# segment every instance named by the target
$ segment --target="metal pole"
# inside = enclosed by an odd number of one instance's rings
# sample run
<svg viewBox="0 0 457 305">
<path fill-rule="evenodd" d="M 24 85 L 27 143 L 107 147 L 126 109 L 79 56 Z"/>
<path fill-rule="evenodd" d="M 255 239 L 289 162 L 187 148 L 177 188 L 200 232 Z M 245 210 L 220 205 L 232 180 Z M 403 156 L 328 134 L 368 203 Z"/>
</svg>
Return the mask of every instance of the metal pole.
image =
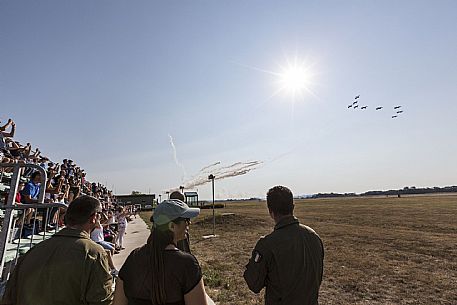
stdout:
<svg viewBox="0 0 457 305">
<path fill-rule="evenodd" d="M 214 185 L 214 177 L 213 175 L 212 182 L 212 200 L 213 216 L 213 234 L 215 237 L 215 202 Z"/>
<path fill-rule="evenodd" d="M 212 174 L 211 173 L 208 177 L 208 179 L 212 181 L 212 199 L 213 217 L 213 236 L 215 236 L 215 197 L 214 186 L 214 182 L 215 176 Z"/>
</svg>

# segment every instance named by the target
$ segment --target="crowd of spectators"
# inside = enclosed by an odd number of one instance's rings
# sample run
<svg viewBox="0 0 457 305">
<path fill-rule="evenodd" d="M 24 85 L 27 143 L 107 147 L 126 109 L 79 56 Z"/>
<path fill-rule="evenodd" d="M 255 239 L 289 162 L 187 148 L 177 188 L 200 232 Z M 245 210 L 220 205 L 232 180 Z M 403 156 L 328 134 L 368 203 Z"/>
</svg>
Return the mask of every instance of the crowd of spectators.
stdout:
<svg viewBox="0 0 457 305">
<path fill-rule="evenodd" d="M 40 166 L 47 173 L 46 183 L 42 183 L 41 173 L 32 167 L 23 167 L 20 172 L 21 178 L 15 198 L 15 205 L 38 204 L 38 198 L 41 188 L 45 187 L 45 197 L 43 207 L 38 209 L 30 208 L 22 210 L 23 215 L 17 219 L 16 226 L 23 226 L 25 234 L 34 234 L 42 231 L 53 230 L 64 225 L 64 215 L 68 204 L 81 195 L 90 195 L 96 198 L 101 202 L 103 210 L 103 216 L 98 224 L 97 229 L 92 235 L 92 239 L 103 246 L 111 256 L 123 249 L 123 239 L 130 214 L 125 208 L 117 205 L 112 192 L 105 185 L 87 180 L 85 170 L 75 162 L 68 158 L 58 162 L 53 161 L 42 154 L 38 147 L 34 149 L 30 143 L 22 144 L 14 139 L 16 124 L 11 118 L 3 126 L 0 121 L 0 163 L 17 164 L 32 164 Z M 0 184 L 10 185 L 10 177 L 14 167 L 1 167 L 0 172 Z M 4 190 L 0 201 L 7 202 L 9 191 Z M 58 202 L 60 207 L 46 208 L 46 204 L 54 204 Z M 35 228 L 36 232 L 30 232 L 31 227 Z"/>
<path fill-rule="evenodd" d="M 105 186 L 99 183 L 93 182 L 89 182 L 86 178 L 86 171 L 70 159 L 64 159 L 60 162 L 55 162 L 44 156 L 38 148 L 33 149 L 31 143 L 22 144 L 14 139 L 16 124 L 11 118 L 7 123 L 2 126 L 0 121 L 0 163 L 8 163 L 31 164 L 38 165 L 46 171 L 47 175 L 47 179 L 45 185 L 46 190 L 45 203 L 61 202 L 68 203 L 82 194 L 87 194 L 96 197 L 104 204 L 104 208 L 110 207 L 114 199 L 111 191 Z M 25 186 L 18 197 L 18 202 L 26 204 L 29 203 L 36 203 L 38 194 L 41 187 L 40 182 L 40 174 L 31 168 L 24 168 L 21 173 L 21 181 L 25 182 Z M 12 172 L 13 168 L 3 168 L 0 173 L 3 183 L 8 181 L 8 177 L 5 177 L 5 173 Z M 29 180 L 27 183 L 23 180 Z"/>
</svg>

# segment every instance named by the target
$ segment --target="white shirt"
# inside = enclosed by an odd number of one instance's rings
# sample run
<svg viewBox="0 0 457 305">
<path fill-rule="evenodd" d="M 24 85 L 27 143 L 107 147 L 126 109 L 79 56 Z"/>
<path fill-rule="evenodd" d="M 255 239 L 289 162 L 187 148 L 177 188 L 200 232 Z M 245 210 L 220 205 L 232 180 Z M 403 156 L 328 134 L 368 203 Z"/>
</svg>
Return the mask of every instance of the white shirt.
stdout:
<svg viewBox="0 0 457 305">
<path fill-rule="evenodd" d="M 91 239 L 95 242 L 100 242 L 104 241 L 103 227 L 96 227 L 91 233 Z"/>
<path fill-rule="evenodd" d="M 108 224 L 115 224 L 116 222 L 115 216 L 114 215 L 108 218 Z"/>
</svg>

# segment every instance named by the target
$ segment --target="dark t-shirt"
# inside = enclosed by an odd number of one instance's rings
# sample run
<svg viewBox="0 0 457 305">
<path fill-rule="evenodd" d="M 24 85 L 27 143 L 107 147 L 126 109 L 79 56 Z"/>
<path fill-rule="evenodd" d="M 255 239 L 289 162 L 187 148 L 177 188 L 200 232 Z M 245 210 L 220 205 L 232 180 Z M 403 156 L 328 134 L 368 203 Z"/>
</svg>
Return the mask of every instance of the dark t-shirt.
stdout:
<svg viewBox="0 0 457 305">
<path fill-rule="evenodd" d="M 176 249 L 172 250 L 165 250 L 164 254 L 165 288 L 167 305 L 185 305 L 184 299 L 184 295 L 191 291 L 200 281 L 202 277 L 201 269 L 197 260 L 193 255 Z M 152 282 L 154 278 L 150 264 L 150 251 L 147 244 L 131 252 L 129 256 L 119 272 L 119 276 L 124 283 L 124 289 L 129 305 L 152 305 L 151 298 Z"/>
</svg>

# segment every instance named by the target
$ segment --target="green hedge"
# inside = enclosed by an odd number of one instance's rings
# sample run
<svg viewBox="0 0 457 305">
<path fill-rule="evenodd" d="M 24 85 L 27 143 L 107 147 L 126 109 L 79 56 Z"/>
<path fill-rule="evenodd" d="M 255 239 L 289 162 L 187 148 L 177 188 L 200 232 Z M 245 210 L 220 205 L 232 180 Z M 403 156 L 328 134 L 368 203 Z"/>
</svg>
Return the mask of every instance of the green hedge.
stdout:
<svg viewBox="0 0 457 305">
<path fill-rule="evenodd" d="M 212 209 L 213 205 L 211 204 L 206 204 L 202 206 L 201 209 Z M 224 208 L 224 204 L 222 203 L 215 203 L 214 205 L 215 209 L 218 208 Z"/>
</svg>

